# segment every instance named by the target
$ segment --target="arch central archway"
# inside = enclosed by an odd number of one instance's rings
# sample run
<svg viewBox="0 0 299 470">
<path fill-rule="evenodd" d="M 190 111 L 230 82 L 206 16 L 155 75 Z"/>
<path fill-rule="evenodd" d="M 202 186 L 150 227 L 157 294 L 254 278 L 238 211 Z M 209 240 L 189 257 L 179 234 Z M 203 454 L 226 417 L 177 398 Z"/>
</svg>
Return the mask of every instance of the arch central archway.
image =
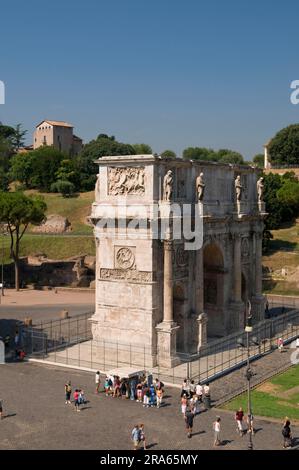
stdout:
<svg viewBox="0 0 299 470">
<path fill-rule="evenodd" d="M 215 243 L 210 243 L 204 247 L 203 255 L 204 273 L 204 310 L 208 317 L 208 328 L 207 330 L 208 338 L 212 339 L 225 335 L 224 308 L 224 260 L 221 248 Z"/>
</svg>

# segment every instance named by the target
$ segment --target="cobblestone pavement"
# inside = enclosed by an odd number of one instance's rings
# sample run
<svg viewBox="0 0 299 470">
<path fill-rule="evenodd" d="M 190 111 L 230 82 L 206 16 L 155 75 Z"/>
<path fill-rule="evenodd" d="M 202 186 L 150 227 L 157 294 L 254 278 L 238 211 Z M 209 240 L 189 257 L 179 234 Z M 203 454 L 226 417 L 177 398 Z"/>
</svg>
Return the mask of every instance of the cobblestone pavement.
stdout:
<svg viewBox="0 0 299 470">
<path fill-rule="evenodd" d="M 160 409 L 153 408 L 145 409 L 139 404 L 128 400 L 114 399 L 101 394 L 97 396 L 94 392 L 94 374 L 79 371 L 69 370 L 30 363 L 13 363 L 0 366 L 0 396 L 3 400 L 5 414 L 9 415 L 0 422 L 0 449 L 131 449 L 130 432 L 135 423 L 144 423 L 148 442 L 150 449 L 212 449 L 213 432 L 212 423 L 218 413 L 222 416 L 222 439 L 227 443 L 216 451 L 223 449 L 247 449 L 247 436 L 242 438 L 237 435 L 232 413 L 214 410 L 202 413 L 195 419 L 193 439 L 186 439 L 184 421 L 180 412 L 179 401 L 179 389 L 166 388 L 165 406 Z M 282 449 L 281 424 L 256 419 L 256 427 L 258 431 L 254 437 L 254 448 L 259 449 Z M 64 396 L 64 384 L 66 380 L 71 380 L 74 387 L 84 388 L 87 397 L 90 401 L 80 413 L 74 411 L 73 406 L 65 405 Z M 299 438 L 299 428 L 293 427 L 293 435 Z M 212 385 L 212 392 L 216 384 Z"/>
</svg>

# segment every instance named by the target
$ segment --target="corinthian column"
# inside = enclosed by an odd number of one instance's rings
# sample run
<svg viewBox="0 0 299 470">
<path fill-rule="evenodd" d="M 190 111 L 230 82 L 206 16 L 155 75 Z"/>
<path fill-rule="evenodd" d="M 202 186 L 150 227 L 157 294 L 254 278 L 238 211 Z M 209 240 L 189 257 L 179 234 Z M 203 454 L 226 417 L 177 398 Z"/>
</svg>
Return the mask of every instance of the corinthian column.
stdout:
<svg viewBox="0 0 299 470">
<path fill-rule="evenodd" d="M 255 274 L 255 281 L 256 279 L 255 285 L 256 295 L 261 295 L 262 293 L 262 234 L 258 233 L 256 235 L 256 247 Z"/>
<path fill-rule="evenodd" d="M 173 322 L 173 271 L 172 256 L 172 252 L 173 248 L 171 240 L 165 240 L 164 243 L 164 294 L 163 311 L 164 309 L 163 318 L 163 322 Z"/>
<path fill-rule="evenodd" d="M 240 235 L 236 234 L 235 233 L 234 240 L 234 300 L 237 304 L 238 303 L 242 302 L 242 281 L 241 260 L 241 239 Z"/>
</svg>

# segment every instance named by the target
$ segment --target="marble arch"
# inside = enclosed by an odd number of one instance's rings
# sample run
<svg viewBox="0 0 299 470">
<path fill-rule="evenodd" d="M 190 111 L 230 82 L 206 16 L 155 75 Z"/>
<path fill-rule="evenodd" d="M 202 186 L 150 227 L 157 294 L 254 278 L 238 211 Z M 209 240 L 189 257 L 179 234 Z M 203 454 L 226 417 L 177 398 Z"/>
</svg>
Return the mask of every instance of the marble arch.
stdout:
<svg viewBox="0 0 299 470">
<path fill-rule="evenodd" d="M 212 338 L 226 335 L 244 328 L 245 301 L 250 300 L 255 323 L 262 320 L 264 313 L 264 299 L 262 295 L 262 236 L 264 225 L 265 209 L 263 201 L 258 201 L 257 184 L 259 173 L 257 169 L 249 166 L 228 165 L 211 162 L 199 162 L 180 159 L 163 159 L 152 155 L 107 156 L 98 160 L 99 172 L 96 188 L 95 202 L 92 207 L 91 219 L 95 227 L 97 254 L 96 300 L 95 313 L 91 319 L 94 339 L 107 341 L 111 344 L 127 346 L 132 351 L 136 351 L 135 364 L 138 364 L 138 347 L 146 348 L 146 365 L 174 366 L 180 359 L 180 353 L 196 353 Z M 173 238 L 171 229 L 165 239 L 153 232 L 153 222 L 158 218 L 159 223 L 164 218 L 161 211 L 155 217 L 153 208 L 156 203 L 167 209 L 171 203 L 188 204 L 193 211 L 198 209 L 202 223 L 204 244 L 201 248 L 186 252 L 183 239 Z M 127 205 L 129 213 L 118 218 L 116 227 L 98 227 L 104 215 L 115 222 L 115 212 L 111 209 L 121 203 Z M 129 226 L 136 206 L 146 210 L 146 223 L 133 231 Z"/>
</svg>

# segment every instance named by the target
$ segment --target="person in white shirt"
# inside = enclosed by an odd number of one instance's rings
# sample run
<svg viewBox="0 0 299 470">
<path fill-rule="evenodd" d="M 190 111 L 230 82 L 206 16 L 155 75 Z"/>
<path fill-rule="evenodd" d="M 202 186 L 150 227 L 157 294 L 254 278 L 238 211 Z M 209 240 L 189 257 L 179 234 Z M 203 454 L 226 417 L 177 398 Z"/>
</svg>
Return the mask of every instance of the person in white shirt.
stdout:
<svg viewBox="0 0 299 470">
<path fill-rule="evenodd" d="M 221 445 L 220 433 L 221 427 L 220 421 L 221 423 L 221 418 L 218 416 L 217 418 L 216 416 L 216 420 L 213 424 L 214 434 L 214 446 L 218 446 Z"/>
<path fill-rule="evenodd" d="M 199 382 L 196 387 L 196 394 L 198 398 L 199 403 L 200 402 L 202 402 L 203 388 L 201 384 L 199 383 L 201 382 Z"/>
<path fill-rule="evenodd" d="M 204 394 L 203 395 L 203 402 L 206 410 L 211 408 L 210 391 L 209 383 L 208 383 L 204 385 L 203 390 Z"/>
<path fill-rule="evenodd" d="M 100 373 L 98 370 L 95 375 L 96 392 L 97 393 L 99 393 L 100 383 Z"/>
</svg>

